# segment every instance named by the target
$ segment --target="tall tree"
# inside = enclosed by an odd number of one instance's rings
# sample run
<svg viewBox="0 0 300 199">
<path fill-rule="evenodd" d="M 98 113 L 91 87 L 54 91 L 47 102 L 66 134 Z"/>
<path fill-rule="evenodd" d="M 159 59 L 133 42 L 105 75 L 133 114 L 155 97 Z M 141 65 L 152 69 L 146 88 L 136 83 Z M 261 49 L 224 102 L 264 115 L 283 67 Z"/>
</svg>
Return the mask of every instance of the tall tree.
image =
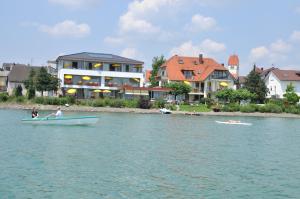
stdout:
<svg viewBox="0 0 300 199">
<path fill-rule="evenodd" d="M 295 88 L 291 82 L 287 87 L 286 89 L 286 93 L 284 95 L 285 98 L 290 105 L 294 105 L 298 103 L 300 98 L 295 92 Z"/>
<path fill-rule="evenodd" d="M 245 87 L 243 87 L 252 93 L 256 95 L 255 99 L 254 100 L 260 103 L 264 103 L 266 96 L 268 92 L 269 91 L 259 73 L 255 72 L 255 67 L 248 75 L 246 78 Z"/>
<path fill-rule="evenodd" d="M 48 91 L 52 89 L 51 85 L 52 81 L 52 76 L 47 72 L 46 68 L 42 67 L 39 71 L 38 75 L 37 73 L 36 83 L 36 87 L 37 91 L 40 91 L 42 96 L 44 91 Z"/>
<path fill-rule="evenodd" d="M 36 85 L 36 72 L 33 68 L 32 70 L 31 68 L 28 80 L 27 79 L 24 83 L 25 87 L 27 90 L 27 95 L 28 99 L 31 99 L 35 97 Z"/>
<path fill-rule="evenodd" d="M 158 73 L 159 69 L 166 61 L 163 55 L 159 56 L 157 56 L 153 58 L 152 63 L 152 70 L 150 78 L 151 87 L 154 87 L 159 85 L 159 83 L 156 79 L 156 77 Z"/>
</svg>

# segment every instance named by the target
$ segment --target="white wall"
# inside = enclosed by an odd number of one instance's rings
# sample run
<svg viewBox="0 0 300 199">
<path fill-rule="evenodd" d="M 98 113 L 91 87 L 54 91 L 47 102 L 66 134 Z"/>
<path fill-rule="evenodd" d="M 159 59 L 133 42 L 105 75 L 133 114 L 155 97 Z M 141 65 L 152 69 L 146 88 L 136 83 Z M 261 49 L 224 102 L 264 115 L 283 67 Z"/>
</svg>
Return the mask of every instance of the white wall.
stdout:
<svg viewBox="0 0 300 199">
<path fill-rule="evenodd" d="M 269 98 L 274 95 L 278 95 L 279 98 L 283 98 L 283 96 L 286 90 L 287 87 L 291 82 L 295 88 L 295 92 L 300 96 L 300 81 L 281 81 L 272 73 L 274 72 L 270 72 L 270 73 L 265 80 L 266 86 L 268 87 L 269 91 L 268 95 L 266 96 Z"/>
</svg>

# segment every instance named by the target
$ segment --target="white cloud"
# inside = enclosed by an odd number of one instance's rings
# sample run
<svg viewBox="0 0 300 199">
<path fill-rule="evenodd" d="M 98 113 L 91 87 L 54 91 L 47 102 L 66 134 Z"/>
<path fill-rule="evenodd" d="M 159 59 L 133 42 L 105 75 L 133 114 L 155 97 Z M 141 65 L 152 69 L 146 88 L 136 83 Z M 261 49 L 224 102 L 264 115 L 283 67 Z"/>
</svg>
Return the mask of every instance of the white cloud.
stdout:
<svg viewBox="0 0 300 199">
<path fill-rule="evenodd" d="M 270 53 L 267 47 L 263 46 L 259 46 L 261 47 L 258 47 L 251 49 L 250 55 L 250 59 L 253 60 L 259 60 L 265 58 L 267 56 L 269 56 L 269 52 Z"/>
<path fill-rule="evenodd" d="M 84 23 L 78 24 L 74 21 L 70 20 L 65 20 L 65 21 L 58 23 L 52 26 L 46 25 L 40 25 L 39 28 L 40 31 L 56 37 L 68 37 L 79 38 L 84 37 L 89 35 L 91 31 L 89 25 Z"/>
<path fill-rule="evenodd" d="M 215 29 L 217 24 L 216 20 L 214 18 L 210 17 L 206 17 L 199 14 L 197 14 L 193 16 L 190 23 L 186 26 L 186 30 L 193 32 L 207 31 L 208 30 Z"/>
<path fill-rule="evenodd" d="M 99 0 L 47 0 L 51 3 L 60 5 L 70 8 L 75 8 L 90 7 L 95 5 L 101 1 Z"/>
<path fill-rule="evenodd" d="M 174 48 L 170 51 L 170 55 L 175 55 L 175 54 L 179 55 L 188 56 L 197 56 L 201 53 L 210 55 L 211 54 L 220 53 L 225 51 L 226 49 L 226 47 L 224 43 L 220 43 L 209 39 L 206 39 L 199 44 L 199 45 L 194 44 L 192 43 L 194 42 L 190 41 L 185 42 L 179 46 Z"/>
<path fill-rule="evenodd" d="M 104 42 L 110 44 L 115 45 L 122 44 L 124 42 L 124 38 L 120 37 L 113 37 L 109 36 L 105 38 L 104 37 Z"/>
<path fill-rule="evenodd" d="M 291 41 L 298 42 L 300 42 L 300 31 L 295 30 L 295 32 L 294 30 L 290 37 Z"/>
<path fill-rule="evenodd" d="M 121 52 L 121 56 L 128 58 L 132 58 L 133 59 L 137 58 L 138 54 L 137 50 L 134 48 L 126 48 Z"/>
<path fill-rule="evenodd" d="M 270 51 L 276 53 L 286 53 L 290 51 L 291 49 L 291 45 L 286 42 L 284 42 L 284 41 L 280 39 L 276 41 L 272 43 L 271 43 L 270 47 Z"/>
</svg>

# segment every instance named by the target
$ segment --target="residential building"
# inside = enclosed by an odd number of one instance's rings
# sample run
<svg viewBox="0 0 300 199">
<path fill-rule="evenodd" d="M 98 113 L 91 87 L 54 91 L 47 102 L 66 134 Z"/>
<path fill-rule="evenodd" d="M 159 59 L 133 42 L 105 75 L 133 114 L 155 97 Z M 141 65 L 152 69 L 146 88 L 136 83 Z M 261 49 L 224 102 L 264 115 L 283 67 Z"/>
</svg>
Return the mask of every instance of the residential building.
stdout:
<svg viewBox="0 0 300 199">
<path fill-rule="evenodd" d="M 300 71 L 294 70 L 282 70 L 274 67 L 267 70 L 263 70 L 261 74 L 269 91 L 267 98 L 283 98 L 287 87 L 290 83 L 291 84 L 295 87 L 295 91 L 300 97 Z"/>
<path fill-rule="evenodd" d="M 7 91 L 8 76 L 9 72 L 10 71 L 0 71 L 0 92 L 4 92 Z"/>
<path fill-rule="evenodd" d="M 25 95 L 26 93 L 26 89 L 24 83 L 24 81 L 28 79 L 31 68 L 27 65 L 23 64 L 14 64 L 12 68 L 11 66 L 11 70 L 8 75 L 7 91 L 9 95 L 12 95 L 14 90 L 15 89 L 20 85 L 22 88 L 22 94 Z"/>
<path fill-rule="evenodd" d="M 160 68 L 158 74 L 158 78 L 161 87 L 171 82 L 182 82 L 191 85 L 192 90 L 189 94 L 189 101 L 197 101 L 202 98 L 213 97 L 214 93 L 219 90 L 226 87 L 233 88 L 234 84 L 234 78 L 229 71 L 229 70 L 224 67 L 224 65 L 220 64 L 211 58 L 204 58 L 202 54 L 200 54 L 199 57 L 188 57 L 180 56 L 176 55 L 167 60 Z"/>
<path fill-rule="evenodd" d="M 58 72 L 58 77 L 61 81 L 62 95 L 73 93 L 78 98 L 95 98 L 104 93 L 111 96 L 116 97 L 120 95 L 119 93 L 124 86 L 139 87 L 143 87 L 144 82 L 144 78 L 142 70 L 144 62 L 109 54 L 83 52 L 74 54 L 59 56 L 56 61 Z"/>
<path fill-rule="evenodd" d="M 147 70 L 146 69 L 144 78 L 145 84 L 144 82 L 145 87 L 149 87 L 151 84 L 150 79 L 152 71 L 153 70 Z"/>
<path fill-rule="evenodd" d="M 231 55 L 228 60 L 228 69 L 229 71 L 235 79 L 238 79 L 239 75 L 239 59 L 238 55 L 234 54 L 235 55 Z"/>
</svg>

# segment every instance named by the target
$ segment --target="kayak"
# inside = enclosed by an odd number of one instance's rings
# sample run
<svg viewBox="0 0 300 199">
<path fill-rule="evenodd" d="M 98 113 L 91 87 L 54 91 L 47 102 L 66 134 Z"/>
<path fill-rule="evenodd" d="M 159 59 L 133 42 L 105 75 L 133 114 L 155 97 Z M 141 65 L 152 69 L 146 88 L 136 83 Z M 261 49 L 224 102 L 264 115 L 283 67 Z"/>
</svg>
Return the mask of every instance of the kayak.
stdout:
<svg viewBox="0 0 300 199">
<path fill-rule="evenodd" d="M 172 114 L 172 111 L 168 109 L 164 108 L 159 110 L 161 111 L 160 112 L 163 114 Z"/>
<path fill-rule="evenodd" d="M 91 125 L 97 123 L 97 122 L 99 118 L 95 116 L 75 116 L 71 117 L 61 117 L 57 118 L 53 117 L 37 118 L 23 119 L 21 121 L 26 124 L 48 125 Z"/>
<path fill-rule="evenodd" d="M 249 123 L 235 122 L 228 122 L 224 121 L 226 122 L 222 121 L 216 121 L 216 123 L 223 124 L 238 125 L 244 125 L 251 126 L 252 124 L 253 123 Z"/>
</svg>

